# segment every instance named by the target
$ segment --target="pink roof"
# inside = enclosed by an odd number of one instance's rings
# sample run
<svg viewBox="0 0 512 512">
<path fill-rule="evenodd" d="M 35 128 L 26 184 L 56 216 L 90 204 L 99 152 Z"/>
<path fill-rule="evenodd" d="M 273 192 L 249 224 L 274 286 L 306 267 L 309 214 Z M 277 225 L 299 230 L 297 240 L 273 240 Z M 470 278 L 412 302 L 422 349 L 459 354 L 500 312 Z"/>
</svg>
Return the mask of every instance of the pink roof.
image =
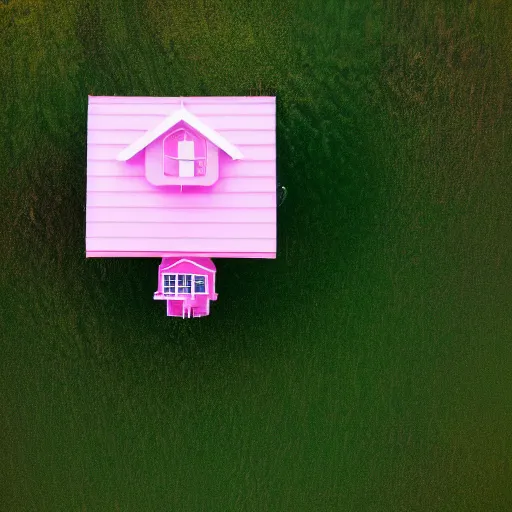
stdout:
<svg viewBox="0 0 512 512">
<path fill-rule="evenodd" d="M 88 257 L 128 256 L 171 257 L 243 257 L 276 258 L 276 176 L 275 97 L 198 97 L 176 98 L 142 97 L 89 97 L 88 113 L 86 252 Z M 180 119 L 191 125 L 222 150 L 219 154 L 219 180 L 210 187 L 193 187 L 180 193 L 179 187 L 153 186 L 146 180 L 143 149 Z"/>
<path fill-rule="evenodd" d="M 211 259 L 207 258 L 196 258 L 190 259 L 179 257 L 174 257 L 170 258 L 164 258 L 160 266 L 162 270 L 169 270 L 173 268 L 177 267 L 183 263 L 187 263 L 211 271 L 215 272 L 216 268 Z"/>
<path fill-rule="evenodd" d="M 141 137 L 135 141 L 129 146 L 121 151 L 117 156 L 117 160 L 125 161 L 133 157 L 149 144 L 180 122 L 183 121 L 204 136 L 234 159 L 242 159 L 243 155 L 237 147 L 230 143 L 227 139 L 204 123 L 185 108 L 183 107 L 174 112 L 153 129 L 148 131 Z"/>
</svg>

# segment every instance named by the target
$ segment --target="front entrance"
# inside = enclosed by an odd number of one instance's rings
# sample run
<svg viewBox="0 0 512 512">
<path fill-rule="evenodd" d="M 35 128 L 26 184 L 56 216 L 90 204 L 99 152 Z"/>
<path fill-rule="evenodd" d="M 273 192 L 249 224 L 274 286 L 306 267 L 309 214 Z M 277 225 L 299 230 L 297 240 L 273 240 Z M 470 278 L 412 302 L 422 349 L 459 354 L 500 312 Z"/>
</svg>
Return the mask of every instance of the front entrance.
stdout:
<svg viewBox="0 0 512 512">
<path fill-rule="evenodd" d="M 167 301 L 167 316 L 171 316 L 185 318 L 201 317 L 209 314 L 208 299 L 204 300 L 193 300 L 195 301 L 188 300 L 172 299 Z"/>
</svg>

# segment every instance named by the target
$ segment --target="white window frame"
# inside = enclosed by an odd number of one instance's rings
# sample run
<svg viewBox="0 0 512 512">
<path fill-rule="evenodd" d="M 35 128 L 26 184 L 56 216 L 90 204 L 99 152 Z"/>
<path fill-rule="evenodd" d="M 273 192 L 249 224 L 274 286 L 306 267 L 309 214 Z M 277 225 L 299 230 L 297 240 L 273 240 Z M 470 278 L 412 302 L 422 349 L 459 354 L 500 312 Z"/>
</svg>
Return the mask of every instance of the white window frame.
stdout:
<svg viewBox="0 0 512 512">
<path fill-rule="evenodd" d="M 167 155 L 165 151 L 165 143 L 168 138 L 174 136 L 177 132 L 184 131 L 184 141 L 188 140 L 187 137 L 187 130 L 181 127 L 172 131 L 164 137 L 162 145 L 162 169 L 165 170 L 165 159 L 177 160 L 178 162 L 185 161 L 190 162 L 190 161 L 194 162 L 194 172 L 193 177 L 196 177 L 195 164 L 196 161 L 203 161 L 204 173 L 206 167 L 208 148 L 206 141 L 203 141 L 205 145 L 205 157 L 196 157 L 188 159 L 179 158 L 179 155 Z M 178 177 L 183 177 L 181 173 L 181 166 L 179 166 L 179 172 Z M 196 148 L 194 146 L 194 153 Z M 197 175 L 201 177 L 201 174 Z"/>
<path fill-rule="evenodd" d="M 208 295 L 208 276 L 205 274 L 179 273 L 171 273 L 167 272 L 161 274 L 162 281 L 161 282 L 162 290 L 162 294 L 166 297 L 175 298 L 179 298 L 185 296 L 190 296 L 193 298 L 197 295 Z M 179 293 L 178 290 L 179 287 L 178 282 L 178 275 L 187 276 L 191 276 L 191 293 Z M 174 276 L 175 289 L 174 293 L 165 293 L 165 276 Z M 205 292 L 195 292 L 195 281 L 196 277 L 200 277 L 204 278 L 205 286 Z"/>
</svg>

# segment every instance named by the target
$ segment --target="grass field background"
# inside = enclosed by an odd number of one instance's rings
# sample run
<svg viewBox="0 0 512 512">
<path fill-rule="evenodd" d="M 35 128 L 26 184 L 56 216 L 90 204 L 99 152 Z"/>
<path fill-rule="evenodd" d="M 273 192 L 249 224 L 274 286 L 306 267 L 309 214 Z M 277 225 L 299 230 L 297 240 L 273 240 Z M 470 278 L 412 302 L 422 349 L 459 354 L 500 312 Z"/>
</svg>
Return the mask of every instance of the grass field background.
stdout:
<svg viewBox="0 0 512 512">
<path fill-rule="evenodd" d="M 258 1 L 70 0 L 66 1 L 2 0 L 0 8 L 0 511 L 394 511 L 512 511 L 512 322 L 511 293 L 512 3 L 504 0 L 434 1 Z M 86 115 L 87 95 L 276 95 L 278 103 L 278 178 L 290 194 L 278 212 L 278 257 L 276 261 L 217 260 L 219 297 L 208 319 L 185 321 L 167 318 L 162 304 L 153 301 L 158 259 L 84 259 Z"/>
</svg>

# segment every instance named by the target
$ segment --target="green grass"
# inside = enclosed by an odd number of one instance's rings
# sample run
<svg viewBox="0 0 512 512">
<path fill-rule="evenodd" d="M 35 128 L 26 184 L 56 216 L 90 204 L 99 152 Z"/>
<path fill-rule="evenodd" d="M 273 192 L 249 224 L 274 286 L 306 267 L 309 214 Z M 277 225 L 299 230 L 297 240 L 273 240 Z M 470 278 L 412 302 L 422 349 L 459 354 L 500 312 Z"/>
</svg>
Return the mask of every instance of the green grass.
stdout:
<svg viewBox="0 0 512 512">
<path fill-rule="evenodd" d="M 504 1 L 365 1 L 285 2 L 131 0 L 47 2 L 12 0 L 0 3 L 0 311 L 0 511 L 219 510 L 324 511 L 506 511 L 512 509 L 511 477 L 512 329 L 510 245 L 511 77 L 511 3 Z M 86 114 L 87 95 L 228 95 L 275 94 L 278 98 L 278 174 L 290 195 L 279 211 L 279 255 L 276 261 L 217 260 L 219 297 L 208 320 L 184 322 L 166 318 L 162 305 L 152 300 L 158 260 L 85 260 L 84 233 Z"/>
</svg>

